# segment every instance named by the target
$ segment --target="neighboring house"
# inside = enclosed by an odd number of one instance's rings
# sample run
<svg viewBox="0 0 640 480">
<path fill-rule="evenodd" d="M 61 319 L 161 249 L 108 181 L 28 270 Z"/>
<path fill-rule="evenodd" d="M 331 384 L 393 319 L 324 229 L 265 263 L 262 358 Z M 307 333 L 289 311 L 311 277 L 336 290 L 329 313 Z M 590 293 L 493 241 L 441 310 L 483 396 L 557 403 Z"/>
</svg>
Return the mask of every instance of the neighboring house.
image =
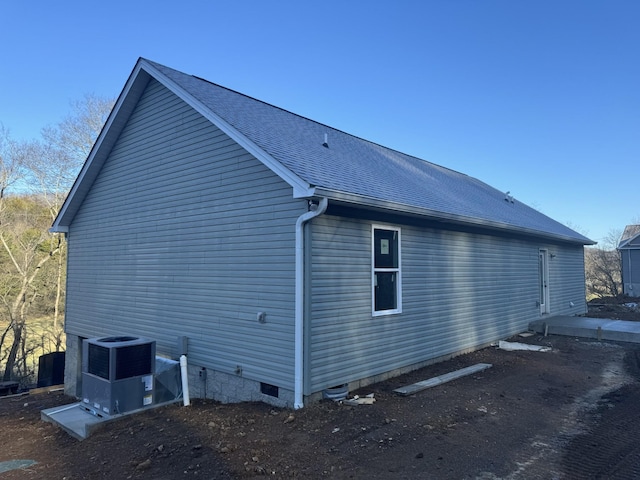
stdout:
<svg viewBox="0 0 640 480">
<path fill-rule="evenodd" d="M 623 293 L 627 295 L 636 297 L 640 296 L 640 225 L 630 225 L 626 226 L 617 248 L 620 252 L 622 264 L 622 273 Z"/>
<path fill-rule="evenodd" d="M 527 329 L 529 323 L 544 316 L 586 313 L 583 246 L 594 242 L 477 179 L 367 141 L 195 77 L 140 58 L 51 230 L 66 233 L 69 247 L 66 316 L 67 349 L 66 392 L 79 395 L 82 338 L 112 335 L 134 335 L 157 340 L 157 353 L 176 358 L 179 337 L 187 336 L 191 396 L 228 401 L 257 400 L 298 408 L 319 397 L 326 388 L 348 384 L 352 389 L 477 348 Z"/>
</svg>

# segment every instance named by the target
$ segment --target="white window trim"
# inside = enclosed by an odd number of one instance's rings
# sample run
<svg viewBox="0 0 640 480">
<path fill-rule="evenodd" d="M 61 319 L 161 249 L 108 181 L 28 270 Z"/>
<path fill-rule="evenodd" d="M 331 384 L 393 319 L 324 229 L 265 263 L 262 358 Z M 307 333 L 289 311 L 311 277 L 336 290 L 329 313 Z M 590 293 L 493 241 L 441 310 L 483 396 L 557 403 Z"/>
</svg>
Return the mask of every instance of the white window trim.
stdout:
<svg viewBox="0 0 640 480">
<path fill-rule="evenodd" d="M 401 227 L 378 224 L 372 224 L 371 229 L 371 308 L 373 317 L 397 314 L 402 313 L 402 274 Z M 398 268 L 375 268 L 375 230 L 377 229 L 393 231 L 397 232 L 398 238 Z M 397 272 L 397 309 L 375 311 L 375 272 Z"/>
</svg>

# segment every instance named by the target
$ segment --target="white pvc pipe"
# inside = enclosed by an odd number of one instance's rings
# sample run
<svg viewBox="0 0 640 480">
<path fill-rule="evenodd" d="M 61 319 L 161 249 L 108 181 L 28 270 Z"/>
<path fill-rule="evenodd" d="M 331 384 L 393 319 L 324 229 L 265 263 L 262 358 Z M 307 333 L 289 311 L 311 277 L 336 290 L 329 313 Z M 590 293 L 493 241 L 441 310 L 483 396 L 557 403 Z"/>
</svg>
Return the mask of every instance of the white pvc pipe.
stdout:
<svg viewBox="0 0 640 480">
<path fill-rule="evenodd" d="M 190 404 L 189 389 L 188 384 L 187 359 L 186 355 L 181 355 L 180 358 L 181 375 L 183 396 L 183 402 L 184 406 L 189 406 Z"/>
<path fill-rule="evenodd" d="M 304 336 L 304 244 L 303 224 L 313 218 L 322 214 L 326 211 L 328 204 L 328 198 L 322 198 L 316 210 L 306 212 L 298 217 L 296 222 L 295 253 L 295 326 L 294 337 L 295 341 L 294 362 L 294 408 L 299 409 L 303 407 L 303 370 L 304 354 L 303 350 Z"/>
</svg>

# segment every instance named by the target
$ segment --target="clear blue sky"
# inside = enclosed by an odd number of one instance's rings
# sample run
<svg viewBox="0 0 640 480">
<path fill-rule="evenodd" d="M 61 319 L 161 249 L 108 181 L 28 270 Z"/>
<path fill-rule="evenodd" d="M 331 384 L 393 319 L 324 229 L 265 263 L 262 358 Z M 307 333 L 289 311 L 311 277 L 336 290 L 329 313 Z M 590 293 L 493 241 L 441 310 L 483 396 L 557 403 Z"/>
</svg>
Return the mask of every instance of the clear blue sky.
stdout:
<svg viewBox="0 0 640 480">
<path fill-rule="evenodd" d="M 0 11 L 0 121 L 18 141 L 38 138 L 42 127 L 57 123 L 70 112 L 70 102 L 90 93 L 116 98 L 139 56 L 204 78 L 361 137 L 471 175 L 505 192 L 599 242 L 610 232 L 640 218 L 640 0 L 553 0 L 277 1 L 159 0 L 61 1 L 4 1 Z"/>
</svg>

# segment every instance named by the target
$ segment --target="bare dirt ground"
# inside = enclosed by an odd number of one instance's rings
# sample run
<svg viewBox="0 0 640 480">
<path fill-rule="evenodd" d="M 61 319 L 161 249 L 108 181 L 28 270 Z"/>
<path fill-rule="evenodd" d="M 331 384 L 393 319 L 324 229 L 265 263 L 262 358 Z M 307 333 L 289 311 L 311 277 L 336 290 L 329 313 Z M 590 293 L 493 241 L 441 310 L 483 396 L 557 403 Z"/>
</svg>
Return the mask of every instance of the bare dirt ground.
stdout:
<svg viewBox="0 0 640 480">
<path fill-rule="evenodd" d="M 189 407 L 174 405 L 132 415 L 105 426 L 81 443 L 53 425 L 40 420 L 40 410 L 76 400 L 57 393 L 0 398 L 0 479 L 170 479 L 193 478 L 214 479 L 289 478 L 418 479 L 640 479 L 640 418 L 637 400 L 640 395 L 640 345 L 586 340 L 569 337 L 536 335 L 512 340 L 553 347 L 551 352 L 508 351 L 489 348 L 452 359 L 370 387 L 356 394 L 375 394 L 375 404 L 351 406 L 325 401 L 294 412 L 261 404 L 222 405 L 211 401 L 196 401 Z M 490 369 L 403 398 L 392 392 L 395 388 L 478 363 L 492 363 Z M 33 460 L 33 465 L 1 473 L 4 461 Z"/>
<path fill-rule="evenodd" d="M 608 297 L 596 299 L 589 302 L 589 308 L 588 317 L 605 318 L 620 320 L 625 320 L 640 321 L 640 298 L 621 295 L 617 297 Z"/>
</svg>

